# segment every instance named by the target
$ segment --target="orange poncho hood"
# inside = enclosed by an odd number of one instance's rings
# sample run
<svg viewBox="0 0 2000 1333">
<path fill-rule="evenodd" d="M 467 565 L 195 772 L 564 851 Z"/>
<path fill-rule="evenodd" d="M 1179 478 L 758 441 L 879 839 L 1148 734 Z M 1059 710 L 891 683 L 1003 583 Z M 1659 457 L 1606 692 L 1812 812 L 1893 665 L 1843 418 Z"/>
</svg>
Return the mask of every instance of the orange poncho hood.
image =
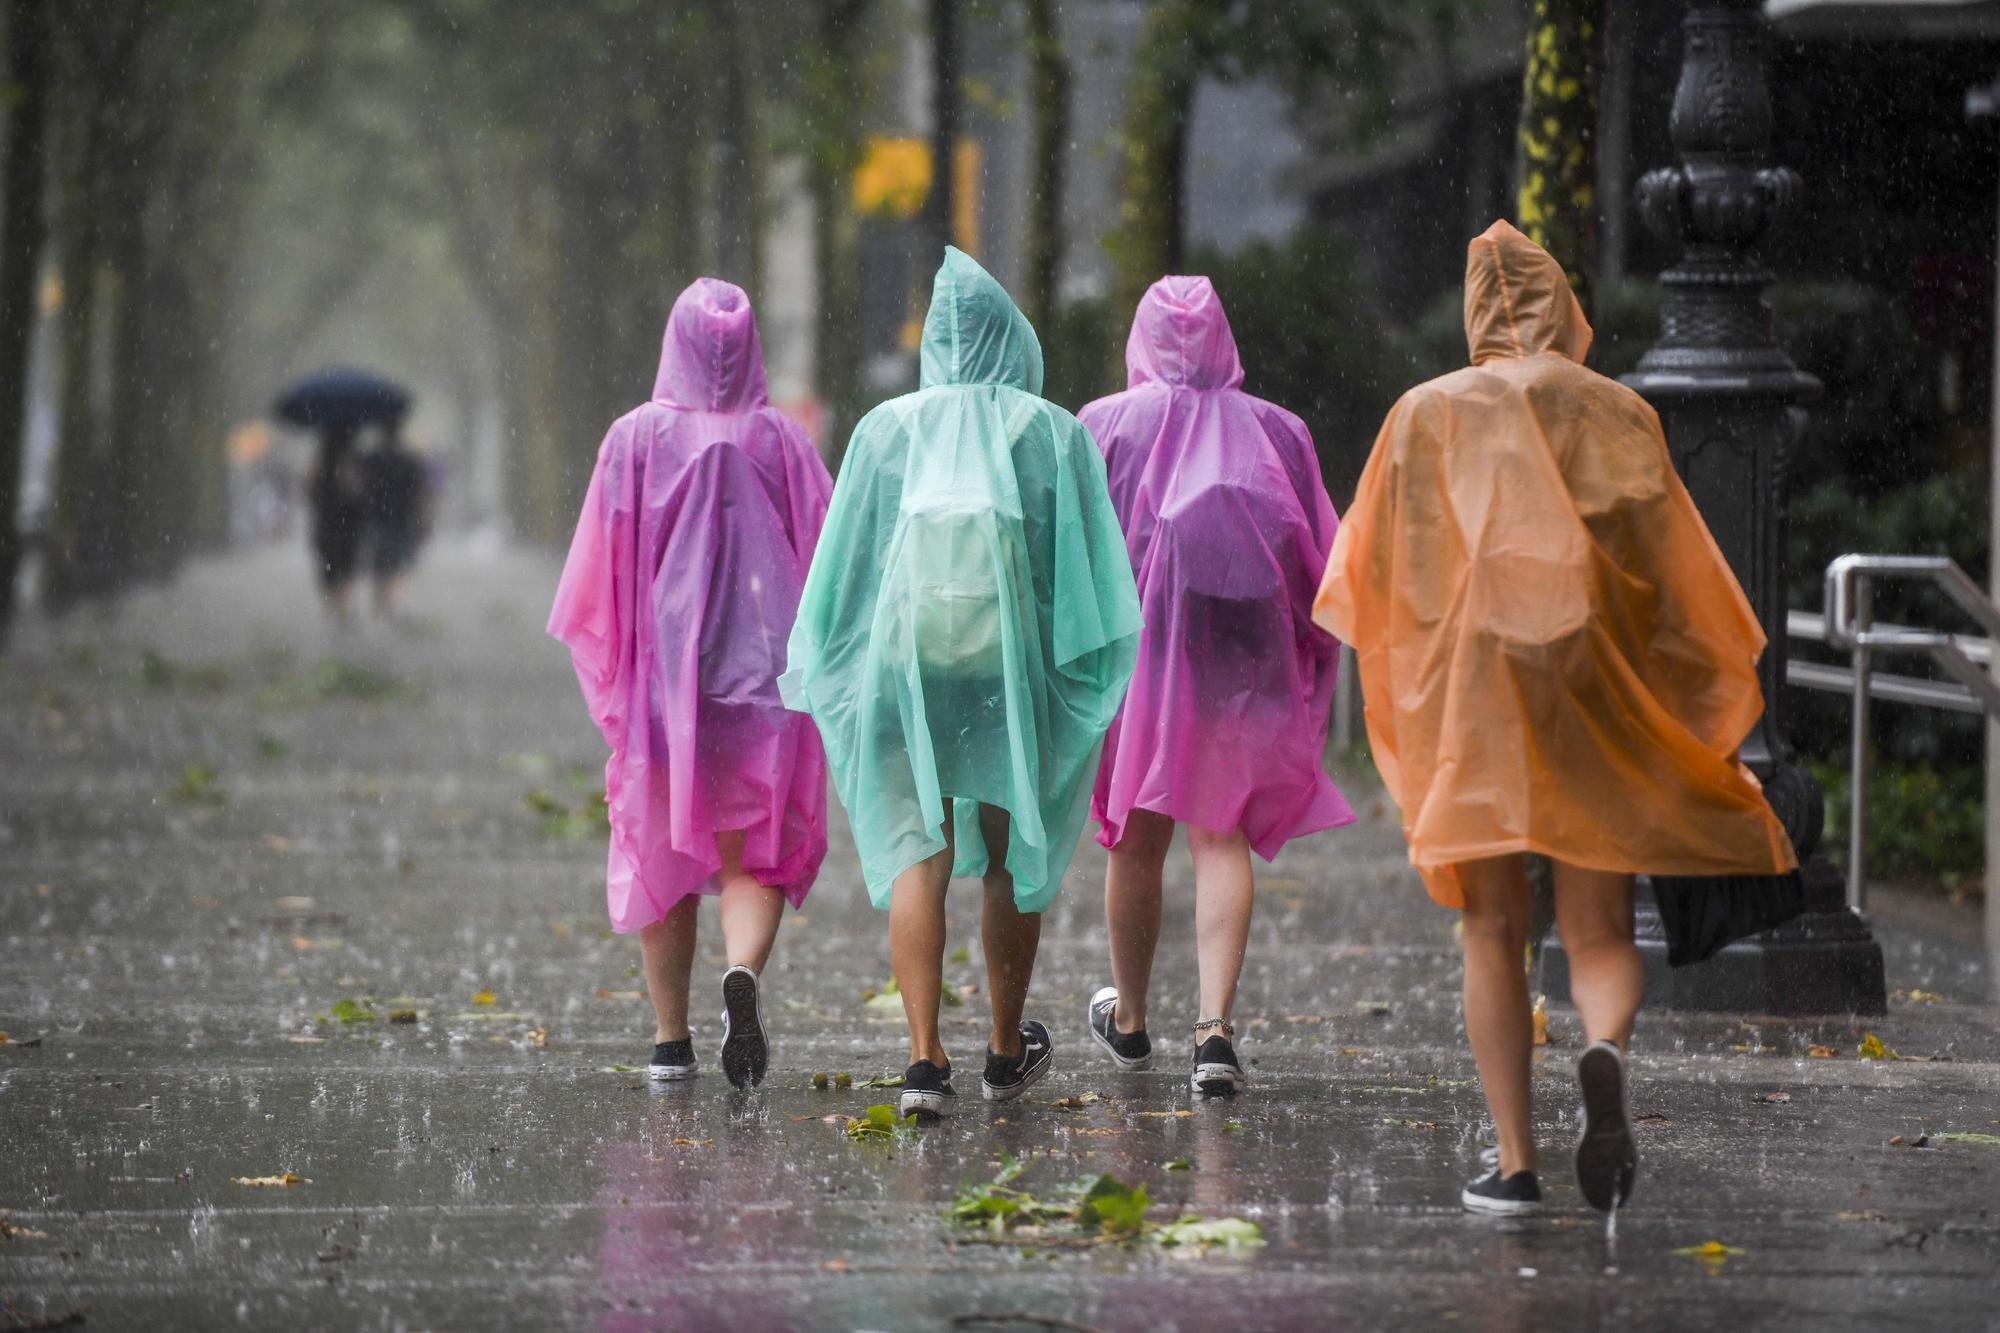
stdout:
<svg viewBox="0 0 2000 1333">
<path fill-rule="evenodd" d="M 1337 537 L 1315 605 L 1315 619 L 1357 650 L 1373 756 L 1403 819 L 1413 859 L 1440 903 L 1463 906 L 1455 863 L 1530 850 L 1588 868 L 1670 875 L 1781 874 L 1797 864 L 1784 831 L 1735 751 L 1763 709 L 1755 668 L 1765 640 L 1751 608 L 1675 472 L 1655 412 L 1634 392 L 1583 367 L 1592 332 L 1556 261 L 1503 220 L 1470 242 L 1465 289 L 1465 324 L 1472 365 L 1407 391 L 1388 415 Z"/>
</svg>

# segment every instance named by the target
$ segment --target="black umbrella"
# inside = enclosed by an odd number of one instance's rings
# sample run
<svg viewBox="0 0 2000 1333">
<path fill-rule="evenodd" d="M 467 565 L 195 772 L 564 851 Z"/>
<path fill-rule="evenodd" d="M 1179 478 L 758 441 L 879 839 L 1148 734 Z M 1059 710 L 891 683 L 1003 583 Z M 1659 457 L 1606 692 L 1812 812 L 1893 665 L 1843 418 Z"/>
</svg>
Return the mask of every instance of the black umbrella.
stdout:
<svg viewBox="0 0 2000 1333">
<path fill-rule="evenodd" d="M 281 420 L 306 429 L 355 428 L 370 423 L 399 421 L 408 411 L 412 396 L 406 388 L 371 372 L 350 368 L 334 368 L 311 375 L 293 383 L 277 400 L 272 411 Z"/>
</svg>

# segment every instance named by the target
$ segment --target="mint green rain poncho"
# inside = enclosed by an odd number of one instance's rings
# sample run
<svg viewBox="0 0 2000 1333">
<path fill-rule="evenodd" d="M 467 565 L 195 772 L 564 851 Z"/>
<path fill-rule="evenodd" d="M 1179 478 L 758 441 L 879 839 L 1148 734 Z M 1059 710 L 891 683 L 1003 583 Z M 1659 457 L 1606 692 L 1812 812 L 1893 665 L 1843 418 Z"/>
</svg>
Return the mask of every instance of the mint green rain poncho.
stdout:
<svg viewBox="0 0 2000 1333">
<path fill-rule="evenodd" d="M 787 704 L 815 716 L 875 906 L 886 909 L 895 876 L 943 849 L 947 802 L 956 827 L 956 875 L 979 875 L 987 869 L 976 804 L 1005 808 L 1011 819 L 1006 861 L 1020 910 L 1040 913 L 1051 903 L 1081 833 L 1100 747 L 1132 672 L 1141 620 L 1129 556 L 1107 493 L 1103 461 L 1091 437 L 1068 412 L 1040 397 L 1043 358 L 1033 329 L 996 281 L 966 254 L 947 247 L 923 331 L 920 389 L 877 407 L 856 426 L 804 589 L 781 687 Z"/>
</svg>

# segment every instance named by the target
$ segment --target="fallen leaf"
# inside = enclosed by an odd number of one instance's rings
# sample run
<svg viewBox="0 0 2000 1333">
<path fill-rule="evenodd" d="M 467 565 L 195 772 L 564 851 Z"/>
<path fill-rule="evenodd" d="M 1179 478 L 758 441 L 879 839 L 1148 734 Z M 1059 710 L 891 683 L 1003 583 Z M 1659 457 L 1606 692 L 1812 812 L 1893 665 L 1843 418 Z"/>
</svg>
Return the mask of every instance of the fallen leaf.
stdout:
<svg viewBox="0 0 2000 1333">
<path fill-rule="evenodd" d="M 255 1177 L 231 1177 L 230 1183 L 243 1186 L 262 1187 L 288 1187 L 304 1184 L 311 1184 L 311 1180 L 291 1172 L 285 1172 L 280 1174 Z"/>
<path fill-rule="evenodd" d="M 1101 1095 L 1093 1091 L 1065 1097 L 1053 1101 L 1051 1105 L 1059 1109 L 1078 1110 L 1103 1101 Z"/>
<path fill-rule="evenodd" d="M 1754 1103 L 1768 1105 L 1789 1103 L 1792 1099 L 1790 1093 L 1781 1091 L 1761 1093 L 1752 1098 Z"/>
<path fill-rule="evenodd" d="M 848 1272 L 850 1265 L 846 1258 L 834 1258 L 822 1261 L 820 1266 L 823 1271 L 834 1272 Z"/>
<path fill-rule="evenodd" d="M 1839 1048 L 1815 1043 L 1810 1045 L 1807 1053 L 1809 1058 L 1837 1058 L 1840 1054 Z"/>
<path fill-rule="evenodd" d="M 683 1147 L 692 1146 L 697 1146 L 701 1147 L 712 1146 L 714 1142 L 714 1138 L 698 1139 L 678 1135 L 670 1140 L 670 1145 Z"/>
<path fill-rule="evenodd" d="M 491 989 L 482 989 L 471 997 L 471 1003 L 476 1006 L 489 1007 L 496 1005 L 497 997 Z"/>
<path fill-rule="evenodd" d="M 1716 1240 L 1711 1240 L 1700 1245 L 1680 1248 L 1673 1252 L 1679 1255 L 1696 1258 L 1712 1273 L 1718 1271 L 1731 1258 L 1740 1256 L 1747 1252 L 1743 1249 L 1730 1246 Z"/>
<path fill-rule="evenodd" d="M 642 992 L 637 990 L 612 990 L 599 988 L 596 992 L 596 998 L 600 1000 L 609 1000 L 628 1001 L 642 999 Z"/>
<path fill-rule="evenodd" d="M 1549 1044 L 1548 1029 L 1549 1018 L 1546 1005 L 1546 996 L 1538 993 L 1531 1014 L 1534 1046 L 1545 1046 Z"/>
<path fill-rule="evenodd" d="M 1379 1017 L 1388 1015 L 1391 1011 L 1389 1002 L 1378 1000 L 1362 1000 L 1357 1003 L 1356 1008 L 1358 1013 Z"/>
<path fill-rule="evenodd" d="M 291 840 L 285 836 L 273 833 L 266 833 L 260 839 L 261 845 L 266 849 L 279 852 L 289 851 L 292 846 Z"/>
<path fill-rule="evenodd" d="M 308 912 L 314 909 L 315 901 L 312 897 L 300 896 L 286 896 L 276 899 L 274 906 L 280 912 Z"/>
<path fill-rule="evenodd" d="M 35 892 L 38 897 L 46 898 L 52 896 L 53 891 L 52 886 L 46 883 L 38 883 L 35 887 Z"/>
<path fill-rule="evenodd" d="M 1283 1021 L 1288 1024 L 1314 1024 L 1326 1021 L 1325 1016 L 1310 1014 L 1288 1014 L 1283 1016 Z"/>
<path fill-rule="evenodd" d="M 398 1008 L 390 1010 L 387 1016 L 388 1022 L 392 1024 L 413 1024 L 419 1021 L 419 1012 L 413 1008 Z"/>
<path fill-rule="evenodd" d="M 2000 1146 L 2000 1135 L 1971 1132 L 1955 1132 L 1941 1132 L 1931 1136 L 1940 1141 L 1985 1145 Z"/>
<path fill-rule="evenodd" d="M 544 1048 L 548 1045 L 549 1035 L 546 1028 L 538 1028 L 531 1029 L 525 1034 L 526 1040 L 533 1046 L 537 1048 Z"/>
<path fill-rule="evenodd" d="M 627 1073 L 642 1072 L 640 1067 L 627 1064 L 613 1064 L 602 1067 L 603 1072 L 610 1072 L 623 1074 Z"/>
<path fill-rule="evenodd" d="M 1167 1171 L 1191 1171 L 1191 1164 L 1185 1159 L 1173 1159 L 1163 1164 L 1163 1169 Z"/>
<path fill-rule="evenodd" d="M 1918 989 L 1912 989 L 1907 991 L 1899 990 L 1893 992 L 1891 998 L 1915 1003 L 1934 1004 L 1942 1001 L 1944 997 L 1939 994 Z"/>
<path fill-rule="evenodd" d="M 295 1044 L 323 1044 L 324 1038 L 318 1036 L 294 1034 L 287 1037 L 288 1042 Z"/>
<path fill-rule="evenodd" d="M 1140 1111 L 1133 1113 L 1138 1116 L 1160 1118 L 1185 1118 L 1192 1117 L 1195 1113 L 1190 1109 L 1180 1109 L 1176 1110 L 1156 1111 Z"/>
<path fill-rule="evenodd" d="M 1875 1033 L 1866 1033 L 1857 1051 L 1857 1059 L 1894 1061 L 1900 1058 L 1893 1049 L 1887 1047 Z"/>
<path fill-rule="evenodd" d="M 0 1239 L 25 1238 L 45 1238 L 48 1233 L 12 1223 L 4 1217 L 0 1217 Z"/>
</svg>

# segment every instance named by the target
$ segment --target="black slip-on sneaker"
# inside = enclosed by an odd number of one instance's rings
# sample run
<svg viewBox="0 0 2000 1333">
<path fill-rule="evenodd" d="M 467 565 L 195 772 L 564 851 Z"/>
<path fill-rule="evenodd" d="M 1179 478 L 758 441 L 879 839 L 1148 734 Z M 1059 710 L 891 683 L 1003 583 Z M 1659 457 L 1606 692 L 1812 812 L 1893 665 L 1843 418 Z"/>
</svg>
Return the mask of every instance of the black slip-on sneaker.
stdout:
<svg viewBox="0 0 2000 1333">
<path fill-rule="evenodd" d="M 939 1119 L 954 1112 L 957 1106 L 957 1094 L 951 1083 L 951 1069 L 949 1060 L 941 1067 L 927 1060 L 921 1060 L 910 1065 L 906 1071 L 904 1085 L 898 1099 L 898 1116 L 916 1115 L 920 1121 Z"/>
<path fill-rule="evenodd" d="M 1542 1206 L 1541 1193 L 1535 1171 L 1520 1171 L 1503 1179 L 1497 1166 L 1491 1172 L 1468 1185 L 1461 1192 L 1461 1204 L 1469 1211 L 1498 1216 L 1526 1216 L 1540 1213 Z"/>
<path fill-rule="evenodd" d="M 1019 1028 L 1023 1048 L 1020 1057 L 1009 1057 L 996 1054 L 988 1047 L 981 1091 L 986 1100 L 1000 1102 L 1017 1098 L 1046 1074 L 1052 1063 L 1052 1044 L 1046 1028 L 1040 1021 L 1028 1020 L 1021 1023 Z"/>
<path fill-rule="evenodd" d="M 1119 1031 L 1114 1023 L 1118 994 L 1116 987 L 1107 986 L 1098 990 L 1091 998 L 1087 1010 L 1088 1026 L 1096 1043 L 1109 1053 L 1120 1068 L 1129 1071 L 1149 1070 L 1152 1063 L 1152 1049 L 1148 1035 L 1143 1028 L 1130 1033 Z"/>
<path fill-rule="evenodd" d="M 1631 1193 L 1636 1173 L 1637 1158 L 1626 1097 L 1626 1066 L 1623 1054 L 1612 1042 L 1600 1041 L 1589 1046 L 1577 1060 L 1577 1077 L 1582 1100 L 1582 1130 L 1574 1155 L 1579 1190 L 1590 1205 L 1604 1212 L 1623 1205 Z"/>
<path fill-rule="evenodd" d="M 756 974 L 746 966 L 736 965 L 727 969 L 722 978 L 724 1033 L 720 1057 L 723 1071 L 731 1084 L 738 1089 L 748 1089 L 760 1083 L 767 1069 L 768 1047 Z"/>
<path fill-rule="evenodd" d="M 1201 1042 L 1194 1050 L 1190 1083 L 1195 1091 L 1206 1094 L 1233 1094 L 1247 1087 L 1247 1077 L 1239 1062 L 1231 1040 L 1218 1033 Z"/>
<path fill-rule="evenodd" d="M 694 1078 L 698 1072 L 691 1037 L 678 1040 L 656 1044 L 648 1071 L 653 1080 L 678 1081 Z"/>
</svg>

